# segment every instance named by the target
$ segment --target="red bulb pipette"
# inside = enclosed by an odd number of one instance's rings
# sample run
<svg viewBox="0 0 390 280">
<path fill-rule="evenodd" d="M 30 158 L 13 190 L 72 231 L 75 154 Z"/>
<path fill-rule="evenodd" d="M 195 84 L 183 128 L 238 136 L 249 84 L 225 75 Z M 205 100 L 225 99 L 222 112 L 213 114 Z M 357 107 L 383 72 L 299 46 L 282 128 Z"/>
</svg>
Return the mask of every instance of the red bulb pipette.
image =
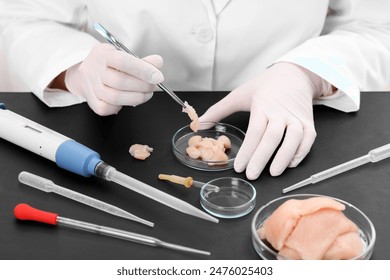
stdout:
<svg viewBox="0 0 390 280">
<path fill-rule="evenodd" d="M 126 231 L 94 224 L 71 219 L 62 217 L 57 214 L 40 210 L 32 207 L 27 204 L 21 203 L 14 208 L 14 214 L 17 219 L 22 220 L 29 220 L 55 225 L 62 225 L 78 229 L 96 233 L 130 241 L 151 246 L 170 248 L 170 249 L 188 252 L 205 255 L 210 255 L 210 252 L 195 249 L 162 241 L 153 237 L 148 236 Z"/>
</svg>

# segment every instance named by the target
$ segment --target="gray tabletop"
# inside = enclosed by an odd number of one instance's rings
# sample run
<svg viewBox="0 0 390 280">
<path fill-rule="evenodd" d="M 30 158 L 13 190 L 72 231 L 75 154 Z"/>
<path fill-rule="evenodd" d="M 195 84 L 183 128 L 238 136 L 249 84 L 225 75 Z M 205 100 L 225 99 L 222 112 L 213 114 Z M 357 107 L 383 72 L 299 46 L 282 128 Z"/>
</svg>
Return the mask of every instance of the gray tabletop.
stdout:
<svg viewBox="0 0 390 280">
<path fill-rule="evenodd" d="M 113 183 L 97 178 L 85 178 L 59 168 L 52 162 L 0 139 L 0 259 L 183 259 L 260 259 L 252 247 L 250 225 L 255 211 L 244 217 L 230 220 L 222 219 L 216 224 L 183 214 Z M 62 108 L 48 108 L 30 93 L 0 93 L 0 102 L 5 103 L 8 109 L 67 136 L 97 151 L 105 162 L 115 167 L 120 171 L 185 201 L 201 209 L 198 190 L 176 186 L 158 180 L 157 175 L 163 173 L 191 176 L 200 181 L 208 181 L 217 177 L 232 176 L 245 179 L 244 174 L 238 174 L 232 170 L 213 172 L 198 171 L 183 165 L 174 156 L 171 147 L 171 138 L 180 127 L 188 124 L 188 119 L 179 106 L 164 93 L 156 93 L 153 99 L 142 106 L 123 108 L 117 116 L 98 117 L 84 104 Z M 297 168 L 289 169 L 279 177 L 272 177 L 267 170 L 253 183 L 257 190 L 256 210 L 269 201 L 283 195 L 282 189 L 325 169 L 365 154 L 370 150 L 390 142 L 390 92 L 362 93 L 361 109 L 356 113 L 347 114 L 322 106 L 314 106 L 314 116 L 318 135 L 310 154 Z M 390 259 L 390 243 L 388 239 L 390 228 L 388 213 L 390 202 L 390 159 L 374 164 L 369 164 L 327 180 L 298 190 L 293 193 L 309 193 L 333 196 L 349 202 L 363 211 L 371 220 L 376 228 L 377 238 L 372 259 Z M 199 256 L 161 248 L 151 247 L 69 228 L 16 220 L 13 215 L 14 206 L 23 202 L 40 209 L 57 213 L 61 216 L 152 236 L 168 242 L 210 251 L 212 256 Z M 155 228 L 149 227 L 104 213 L 54 194 L 47 194 L 23 185 L 16 179 L 21 171 L 27 171 L 50 179 L 58 184 L 115 205 L 145 219 L 155 222 Z M 222 98 L 226 93 L 182 93 L 177 94 L 195 107 L 200 115 L 211 105 Z M 152 156 L 145 161 L 134 160 L 127 151 L 132 143 L 143 143 L 155 148 Z M 223 121 L 246 131 L 249 113 L 236 113 Z"/>
</svg>

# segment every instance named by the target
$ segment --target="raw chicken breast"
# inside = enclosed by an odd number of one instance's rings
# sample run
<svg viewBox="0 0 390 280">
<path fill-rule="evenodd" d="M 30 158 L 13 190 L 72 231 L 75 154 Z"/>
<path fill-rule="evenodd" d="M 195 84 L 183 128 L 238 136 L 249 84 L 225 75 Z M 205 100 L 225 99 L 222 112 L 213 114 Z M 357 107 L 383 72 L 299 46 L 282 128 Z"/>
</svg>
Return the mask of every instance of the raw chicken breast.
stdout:
<svg viewBox="0 0 390 280">
<path fill-rule="evenodd" d="M 322 209 L 311 214 L 303 216 L 298 222 L 296 227 L 286 241 L 286 246 L 298 252 L 302 259 L 311 260 L 319 260 L 323 258 L 330 247 L 338 236 L 350 232 L 357 232 L 358 230 L 357 226 L 347 218 L 345 216 L 341 211 L 330 209 Z"/>
<path fill-rule="evenodd" d="M 345 206 L 341 203 L 328 197 L 314 197 L 308 199 L 300 200 L 292 199 L 288 200 L 278 207 L 266 220 L 262 226 L 258 230 L 259 237 L 268 241 L 274 249 L 278 251 L 278 259 L 306 259 L 310 260 L 331 259 L 352 259 L 360 255 L 363 251 L 364 247 L 359 235 L 359 230 L 356 224 L 344 215 Z"/>
<path fill-rule="evenodd" d="M 304 200 L 289 199 L 274 211 L 272 215 L 266 220 L 264 224 L 259 230 L 260 239 L 267 239 L 274 248 L 279 251 L 283 246 L 287 238 L 295 227 L 299 219 L 303 216 L 317 211 L 323 208 L 329 208 L 337 210 L 344 210 L 345 206 L 335 200 L 323 197 L 315 197 Z"/>
<path fill-rule="evenodd" d="M 327 251 L 322 259 L 337 260 L 335 259 L 341 260 L 345 260 L 352 259 L 361 254 L 363 250 L 364 245 L 360 237 L 358 232 L 349 232 L 342 235 L 338 236 L 331 246 Z"/>
<path fill-rule="evenodd" d="M 297 251 L 286 246 L 283 246 L 281 250 L 279 251 L 278 258 L 279 259 L 284 260 L 282 259 L 293 260 L 298 260 L 302 259 L 300 255 Z"/>
</svg>

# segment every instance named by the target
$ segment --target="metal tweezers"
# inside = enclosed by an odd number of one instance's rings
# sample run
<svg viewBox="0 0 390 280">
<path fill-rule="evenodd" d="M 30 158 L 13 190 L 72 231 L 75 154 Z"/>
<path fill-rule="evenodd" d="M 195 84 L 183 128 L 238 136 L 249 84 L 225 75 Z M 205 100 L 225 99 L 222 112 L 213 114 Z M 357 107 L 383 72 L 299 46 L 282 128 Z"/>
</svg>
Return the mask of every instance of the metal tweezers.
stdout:
<svg viewBox="0 0 390 280">
<path fill-rule="evenodd" d="M 135 57 L 139 58 L 138 56 L 131 51 L 125 46 L 120 42 L 108 31 L 99 23 L 94 23 L 94 29 L 101 35 L 105 38 L 107 42 L 108 42 L 114 46 L 119 50 L 125 51 L 126 52 L 134 56 Z M 160 89 L 161 89 L 167 93 L 180 105 L 184 108 L 186 108 L 187 107 L 185 103 L 171 90 L 165 85 L 165 84 L 162 83 L 158 84 L 158 85 Z"/>
</svg>

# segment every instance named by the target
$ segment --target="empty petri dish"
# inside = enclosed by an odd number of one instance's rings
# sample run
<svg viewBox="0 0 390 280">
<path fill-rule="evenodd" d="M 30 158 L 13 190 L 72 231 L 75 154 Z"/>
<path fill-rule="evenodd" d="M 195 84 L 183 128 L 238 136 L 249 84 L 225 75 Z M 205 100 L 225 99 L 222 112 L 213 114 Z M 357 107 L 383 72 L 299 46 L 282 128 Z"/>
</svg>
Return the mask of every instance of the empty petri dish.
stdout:
<svg viewBox="0 0 390 280">
<path fill-rule="evenodd" d="M 199 130 L 196 132 L 192 131 L 189 125 L 181 128 L 175 133 L 172 139 L 172 146 L 174 154 L 179 161 L 185 165 L 194 169 L 205 171 L 218 171 L 227 170 L 233 168 L 234 161 L 240 147 L 246 134 L 238 128 L 228 124 L 220 123 L 205 122 L 200 124 Z M 231 148 L 225 151 L 228 157 L 228 161 L 221 162 L 215 161 L 207 161 L 200 159 L 194 159 L 188 156 L 186 150 L 188 146 L 188 140 L 192 137 L 198 135 L 202 137 L 218 139 L 218 137 L 223 135 L 229 137 L 231 144 Z"/>
<path fill-rule="evenodd" d="M 210 181 L 203 186 L 200 192 L 200 201 L 203 208 L 209 213 L 217 217 L 224 218 L 236 218 L 241 217 L 251 212 L 255 208 L 256 202 L 256 191 L 252 184 L 240 178 L 228 177 L 222 177 Z"/>
</svg>

